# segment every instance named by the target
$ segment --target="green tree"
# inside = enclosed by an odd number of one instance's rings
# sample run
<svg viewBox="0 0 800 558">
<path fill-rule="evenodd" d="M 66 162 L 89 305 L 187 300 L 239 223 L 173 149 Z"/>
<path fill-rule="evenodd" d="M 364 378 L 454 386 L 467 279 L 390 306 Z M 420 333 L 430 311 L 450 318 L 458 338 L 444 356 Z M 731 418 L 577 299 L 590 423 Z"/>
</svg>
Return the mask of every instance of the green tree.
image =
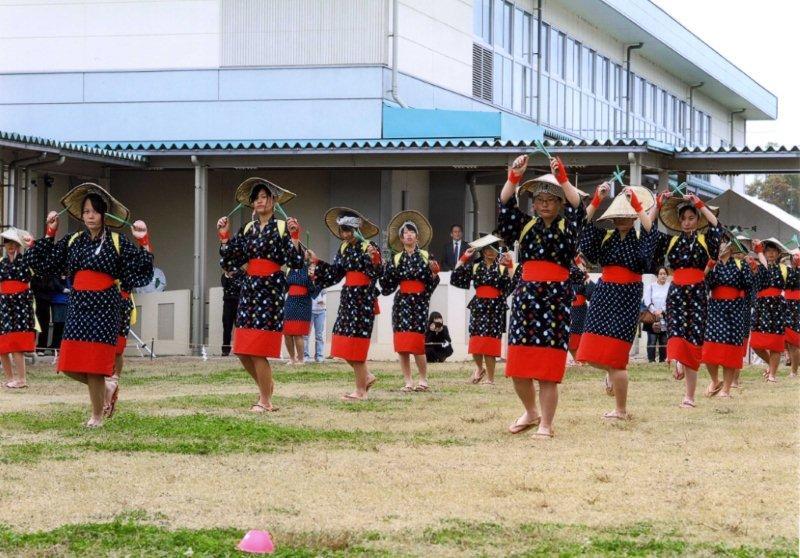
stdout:
<svg viewBox="0 0 800 558">
<path fill-rule="evenodd" d="M 746 188 L 746 193 L 773 204 L 795 216 L 800 216 L 800 174 L 771 174 L 766 176 L 764 180 L 758 180 L 750 184 Z"/>
</svg>

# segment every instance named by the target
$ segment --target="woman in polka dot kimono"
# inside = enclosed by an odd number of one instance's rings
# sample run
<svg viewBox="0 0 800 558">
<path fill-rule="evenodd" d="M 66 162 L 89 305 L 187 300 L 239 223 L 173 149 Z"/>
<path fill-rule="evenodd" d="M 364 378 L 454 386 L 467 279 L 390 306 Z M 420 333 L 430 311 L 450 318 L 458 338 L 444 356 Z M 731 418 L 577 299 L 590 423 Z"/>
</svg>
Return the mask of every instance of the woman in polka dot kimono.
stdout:
<svg viewBox="0 0 800 558">
<path fill-rule="evenodd" d="M 586 269 L 586 262 L 584 257 L 578 253 L 570 267 L 570 281 L 573 291 L 573 297 L 570 316 L 570 326 L 569 353 L 575 358 L 585 326 L 585 322 L 589 306 L 596 284 L 590 277 Z M 574 366 L 582 366 L 582 364 L 576 361 Z"/>
<path fill-rule="evenodd" d="M 425 249 L 432 238 L 432 229 L 426 218 L 418 211 L 402 211 L 393 217 L 388 226 L 389 245 L 395 255 L 386 263 L 380 281 L 382 296 L 388 296 L 396 292 L 392 307 L 393 349 L 398 353 L 404 380 L 403 392 L 417 391 L 422 392 L 429 390 L 425 349 L 425 334 L 431 295 L 440 281 L 438 264 Z M 413 355 L 419 376 L 418 384 L 414 387 L 411 369 L 411 355 Z"/>
<path fill-rule="evenodd" d="M 316 266 L 314 283 L 318 289 L 328 288 L 344 279 L 337 316 L 333 329 L 331 355 L 345 360 L 353 367 L 356 387 L 354 391 L 341 397 L 344 401 L 351 402 L 365 400 L 369 390 L 378 379 L 369 373 L 366 363 L 375 315 L 378 310 L 376 281 L 382 274 L 382 260 L 377 245 L 366 240 L 378 235 L 379 229 L 355 210 L 343 208 L 331 208 L 326 214 L 325 221 L 330 231 L 342 241 L 332 263 L 317 259 L 311 260 Z"/>
<path fill-rule="evenodd" d="M 470 312 L 468 352 L 472 355 L 476 367 L 470 379 L 471 383 L 478 384 L 488 374 L 488 384 L 493 384 L 497 358 L 501 357 L 501 344 L 502 334 L 506 331 L 507 299 L 515 285 L 513 279 L 515 270 L 510 252 L 506 252 L 500 256 L 499 239 L 491 235 L 472 243 L 460 258 L 450 278 L 450 285 L 464 289 L 475 288 L 475 295 L 467 305 Z M 474 262 L 472 257 L 479 248 L 481 256 L 480 261 Z"/>
<path fill-rule="evenodd" d="M 660 232 L 653 266 L 660 265 L 666 256 L 667 263 L 674 273 L 667 297 L 666 313 L 668 334 L 667 351 L 668 360 L 677 361 L 676 380 L 686 379 L 686 391 L 680 407 L 687 409 L 694 408 L 698 369 L 701 363 L 702 347 L 705 331 L 707 303 L 707 293 L 705 283 L 705 270 L 709 261 L 717 258 L 722 230 L 714 214 L 696 195 L 690 195 L 684 198 L 672 197 L 667 193 L 661 193 L 653 213 L 659 215 L 667 228 L 678 233 L 675 237 Z"/>
<path fill-rule="evenodd" d="M 288 290 L 284 311 L 283 335 L 289 358 L 288 364 L 302 364 L 304 356 L 304 337 L 309 334 L 312 315 L 312 299 L 316 297 L 320 290 L 313 283 L 309 275 L 309 268 L 306 261 L 301 269 L 290 269 L 286 275 Z M 308 251 L 308 257 L 313 256 L 313 252 Z"/>
<path fill-rule="evenodd" d="M 128 215 L 128 210 L 98 185 L 87 183 L 74 188 L 61 200 L 71 215 L 82 220 L 85 226 L 85 231 L 55 240 L 59 222 L 58 214 L 53 211 L 48 215 L 46 236 L 31 245 L 32 266 L 36 274 L 44 276 L 66 276 L 71 278 L 72 284 L 65 326 L 56 370 L 88 386 L 92 411 L 87 427 L 96 427 L 102 425 L 104 404 L 106 399 L 106 378 L 114 373 L 116 348 L 120 326 L 122 301 L 117 282 L 124 283 L 132 288 L 146 285 L 151 281 L 153 273 L 153 260 L 146 224 L 140 220 L 133 223 L 132 233 L 139 247 L 134 246 L 124 235 L 110 231 L 109 226 L 118 226 Z"/>
<path fill-rule="evenodd" d="M 627 419 L 628 359 L 638 325 L 641 302 L 643 295 L 642 274 L 649 269 L 654 248 L 658 239 L 657 230 L 647 212 L 654 204 L 653 196 L 643 188 L 626 187 L 614 200 L 609 208 L 593 225 L 584 227 L 581 233 L 580 250 L 589 261 L 602 266 L 602 275 L 594 292 L 576 359 L 603 370 L 608 374 L 607 383 L 611 384 L 616 405 L 614 410 L 602 415 L 608 419 Z M 604 182 L 596 189 L 594 197 L 587 210 L 587 219 L 591 219 L 602 202 L 610 193 L 610 185 Z M 637 217 L 641 223 L 641 231 L 633 229 Z"/>
<path fill-rule="evenodd" d="M 272 401 L 274 386 L 269 358 L 280 358 L 285 298 L 287 287 L 285 275 L 281 271 L 282 266 L 298 269 L 303 266 L 303 254 L 299 246 L 300 225 L 294 217 L 284 221 L 276 219 L 274 213 L 277 204 L 292 199 L 294 195 L 265 179 L 251 178 L 242 183 L 237 190 L 236 199 L 240 203 L 254 207 L 256 217 L 232 238 L 229 233 L 230 227 L 227 217 L 219 218 L 217 225 L 220 242 L 220 264 L 224 271 L 232 272 L 246 265 L 247 276 L 243 278 L 235 323 L 233 350 L 248 373 L 258 386 L 259 398 L 250 408 L 251 412 L 260 413 L 275 411 Z"/>
<path fill-rule="evenodd" d="M 764 241 L 754 240 L 753 247 L 759 262 L 754 281 L 756 294 L 751 337 L 751 349 L 769 366 L 764 374 L 767 382 L 776 382 L 776 375 L 781 356 L 785 348 L 786 338 L 785 333 L 788 310 L 783 292 L 789 278 L 789 267 L 780 262 L 781 253 L 787 253 L 781 243 L 773 238 Z"/>
<path fill-rule="evenodd" d="M 790 355 L 791 369 L 790 377 L 797 377 L 798 371 L 800 364 L 800 248 L 794 250 L 790 260 L 791 266 L 788 270 L 785 290 L 784 295 L 786 301 L 787 311 L 787 316 L 785 333 L 786 339 L 786 345 Z"/>
<path fill-rule="evenodd" d="M 517 207 L 516 186 L 522 179 L 528 164 L 528 156 L 521 156 L 514 161 L 499 199 L 499 232 L 508 247 L 519 241 L 519 260 L 522 270 L 521 279 L 512 300 L 506 376 L 513 378 L 515 390 L 526 411 L 509 427 L 509 431 L 516 434 L 538 425 L 537 436 L 548 438 L 553 436 L 553 422 L 558 400 L 558 384 L 562 381 L 565 371 L 569 337 L 570 306 L 573 298 L 569 277 L 569 266 L 576 254 L 579 234 L 586 215 L 578 191 L 569 181 L 563 164 L 557 159 L 550 160 L 552 175 L 545 175 L 525 183 L 519 190 L 531 192 L 535 214 L 532 218 Z M 538 414 L 533 380 L 538 380 L 542 412 Z"/>
<path fill-rule="evenodd" d="M 753 276 L 748 265 L 744 262 L 733 257 L 734 252 L 740 252 L 744 249 L 740 243 L 733 243 L 727 235 L 720 244 L 718 260 L 709 262 L 706 278 L 706 285 L 710 293 L 709 297 L 705 332 L 701 360 L 706 366 L 712 381 L 706 391 L 706 396 L 711 397 L 715 395 L 724 398 L 731 397 L 730 393 L 736 370 L 742 369 L 744 353 L 742 349 L 750 332 L 749 321 L 741 319 L 745 314 L 749 314 L 751 291 L 753 287 Z M 723 369 L 723 381 L 719 380 L 719 367 Z"/>
<path fill-rule="evenodd" d="M 0 259 L 0 359 L 4 372 L 4 387 L 14 389 L 27 388 L 24 352 L 34 352 L 36 338 L 33 296 L 29 286 L 32 275 L 29 262 L 30 258 L 29 253 L 22 253 L 23 236 L 28 233 L 12 228 L 1 233 L 5 256 Z"/>
</svg>

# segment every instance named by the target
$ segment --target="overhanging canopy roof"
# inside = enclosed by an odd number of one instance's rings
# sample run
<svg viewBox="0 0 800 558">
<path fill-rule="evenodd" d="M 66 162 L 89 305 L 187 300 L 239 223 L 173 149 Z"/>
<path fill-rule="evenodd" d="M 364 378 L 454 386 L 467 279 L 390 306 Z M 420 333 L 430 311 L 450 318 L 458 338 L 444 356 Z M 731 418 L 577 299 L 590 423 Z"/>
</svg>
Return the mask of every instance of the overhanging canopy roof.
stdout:
<svg viewBox="0 0 800 558">
<path fill-rule="evenodd" d="M 757 227 L 754 237 L 761 238 L 775 237 L 787 242 L 794 235 L 800 235 L 800 218 L 793 216 L 775 205 L 754 197 L 738 193 L 733 190 L 729 190 L 708 202 L 720 208 L 720 218 L 725 224 L 736 225 L 747 228 Z"/>
</svg>

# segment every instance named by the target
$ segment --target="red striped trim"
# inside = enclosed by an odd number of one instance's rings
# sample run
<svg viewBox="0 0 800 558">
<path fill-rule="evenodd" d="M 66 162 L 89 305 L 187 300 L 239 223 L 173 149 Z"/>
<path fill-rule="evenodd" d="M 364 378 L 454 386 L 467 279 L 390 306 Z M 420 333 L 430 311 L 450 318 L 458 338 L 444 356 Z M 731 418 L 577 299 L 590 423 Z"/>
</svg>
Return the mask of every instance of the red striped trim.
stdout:
<svg viewBox="0 0 800 558">
<path fill-rule="evenodd" d="M 491 356 L 496 357 L 500 357 L 502 348 L 501 339 L 499 338 L 488 336 L 470 336 L 469 340 L 468 349 L 468 354 Z"/>
<path fill-rule="evenodd" d="M 698 370 L 701 364 L 702 350 L 701 346 L 695 345 L 685 339 L 678 337 L 670 337 L 667 343 L 667 359 L 677 361 L 693 370 Z"/>
<path fill-rule="evenodd" d="M 234 330 L 233 346 L 232 351 L 238 355 L 253 356 L 269 358 L 279 358 L 281 350 L 282 333 L 278 331 L 269 331 L 252 328 L 242 328 L 236 327 Z"/>
<path fill-rule="evenodd" d="M 368 354 L 370 343 L 370 338 L 359 338 L 333 334 L 332 336 L 331 349 L 331 356 L 341 358 L 349 361 L 362 362 L 366 361 Z"/>
<path fill-rule="evenodd" d="M 602 269 L 602 280 L 607 283 L 624 284 L 628 284 L 641 282 L 642 278 L 640 274 L 635 273 L 627 268 L 622 266 L 604 266 Z"/>
<path fill-rule="evenodd" d="M 785 330 L 785 343 L 796 347 L 800 347 L 800 332 L 799 332 L 787 327 Z"/>
<path fill-rule="evenodd" d="M 0 282 L 0 294 L 4 295 L 11 294 L 18 294 L 29 290 L 29 285 L 27 282 L 14 280 L 5 280 Z"/>
<path fill-rule="evenodd" d="M 704 271 L 696 268 L 682 268 L 674 271 L 673 282 L 674 283 L 679 286 L 687 286 L 697 284 L 703 282 L 705 278 L 705 274 Z"/>
<path fill-rule="evenodd" d="M 778 352 L 783 352 L 785 348 L 785 334 L 775 334 L 753 331 L 751 334 L 751 347 L 754 349 L 760 349 Z"/>
<path fill-rule="evenodd" d="M 309 292 L 308 288 L 306 286 L 293 284 L 289 286 L 288 293 L 289 296 L 307 296 Z"/>
<path fill-rule="evenodd" d="M 711 298 L 717 300 L 733 300 L 743 298 L 746 293 L 742 290 L 728 286 L 719 286 L 712 289 L 711 294 Z"/>
<path fill-rule="evenodd" d="M 786 300 L 795 300 L 800 301 L 800 289 L 788 289 L 784 291 L 784 296 Z"/>
<path fill-rule="evenodd" d="M 425 292 L 425 285 L 422 281 L 418 280 L 404 280 L 400 281 L 399 288 L 400 292 L 404 294 L 419 294 Z"/>
<path fill-rule="evenodd" d="M 417 355 L 425 354 L 425 339 L 424 334 L 413 332 L 394 332 L 393 337 L 394 350 L 398 353 L 407 353 Z"/>
<path fill-rule="evenodd" d="M 563 267 L 552 262 L 540 260 L 530 260 L 523 263 L 523 267 L 522 280 L 529 282 L 562 282 L 569 279 L 569 269 Z"/>
<path fill-rule="evenodd" d="M 569 350 L 574 352 L 578 350 L 582 335 L 583 334 L 571 333 L 569 339 Z"/>
<path fill-rule="evenodd" d="M 579 294 L 574 297 L 572 304 L 572 307 L 578 307 L 586 305 L 587 301 L 586 297 L 583 295 Z"/>
<path fill-rule="evenodd" d="M 98 342 L 64 339 L 61 343 L 57 368 L 58 372 L 67 372 L 110 376 L 114 373 L 115 355 L 115 345 Z"/>
<path fill-rule="evenodd" d="M 310 321 L 298 320 L 284 320 L 283 333 L 285 335 L 297 336 L 308 335 L 310 331 Z"/>
<path fill-rule="evenodd" d="M 716 365 L 734 369 L 738 369 L 742 368 L 743 362 L 743 354 L 741 346 L 705 341 L 702 348 L 702 354 L 701 359 L 702 363 Z"/>
<path fill-rule="evenodd" d="M 771 287 L 769 288 L 760 290 L 757 294 L 757 298 L 763 298 L 778 297 L 782 296 L 783 292 L 780 288 Z"/>
<path fill-rule="evenodd" d="M 73 282 L 73 289 L 80 291 L 102 291 L 107 289 L 115 284 L 114 278 L 109 274 L 88 270 L 81 270 L 76 273 Z"/>
<path fill-rule="evenodd" d="M 365 273 L 358 271 L 347 271 L 345 278 L 345 286 L 357 287 L 360 286 L 368 286 L 372 283 L 370 279 Z"/>
<path fill-rule="evenodd" d="M 115 355 L 122 355 L 126 349 L 127 341 L 127 337 L 118 336 L 115 348 Z"/>
<path fill-rule="evenodd" d="M 584 332 L 582 335 L 576 356 L 577 361 L 584 362 L 601 367 L 610 367 L 614 369 L 623 370 L 627 368 L 630 351 L 632 344 L 619 339 L 594 333 Z"/>
<path fill-rule="evenodd" d="M 507 363 L 505 373 L 507 377 L 525 378 L 560 383 L 563 379 L 566 368 L 567 351 L 560 349 L 520 345 L 509 345 Z"/>
<path fill-rule="evenodd" d="M 488 285 L 483 285 L 476 288 L 476 297 L 484 299 L 495 299 L 500 298 L 501 292 L 498 288 Z"/>
<path fill-rule="evenodd" d="M 32 331 L 25 331 L 21 332 L 12 332 L 0 335 L 0 354 L 4 354 L 24 352 L 31 352 L 35 350 L 36 333 Z"/>
<path fill-rule="evenodd" d="M 254 258 L 249 260 L 247 264 L 247 274 L 250 276 L 269 276 L 279 272 L 281 268 L 281 266 L 275 262 L 267 259 Z"/>
</svg>

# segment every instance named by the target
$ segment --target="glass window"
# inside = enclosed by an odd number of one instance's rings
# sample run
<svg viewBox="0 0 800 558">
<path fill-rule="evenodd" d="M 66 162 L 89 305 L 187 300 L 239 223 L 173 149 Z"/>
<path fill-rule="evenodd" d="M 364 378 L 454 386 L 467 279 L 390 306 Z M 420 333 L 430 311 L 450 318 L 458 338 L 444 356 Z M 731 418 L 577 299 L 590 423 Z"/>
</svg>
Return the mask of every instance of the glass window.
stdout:
<svg viewBox="0 0 800 558">
<path fill-rule="evenodd" d="M 573 53 L 575 48 L 575 41 L 567 37 L 566 42 L 565 67 L 565 80 L 569 83 L 574 83 L 575 69 L 573 57 Z"/>
<path fill-rule="evenodd" d="M 523 65 L 516 63 L 514 64 L 513 85 L 513 111 L 520 113 L 524 112 L 523 69 Z"/>
<path fill-rule="evenodd" d="M 504 2 L 503 7 L 503 30 L 504 34 L 503 41 L 503 47 L 507 52 L 511 52 L 511 41 L 512 21 L 513 5 L 507 2 Z"/>
<path fill-rule="evenodd" d="M 490 42 L 490 38 L 491 20 L 490 16 L 491 12 L 491 0 L 474 0 L 474 34 L 488 43 Z"/>
<path fill-rule="evenodd" d="M 559 32 L 551 27 L 548 31 L 549 45 L 549 70 L 551 75 L 561 76 L 561 71 L 559 67 Z"/>
<path fill-rule="evenodd" d="M 603 57 L 595 53 L 594 79 L 593 88 L 592 90 L 599 96 L 603 96 L 603 90 L 604 86 L 603 79 Z"/>
<path fill-rule="evenodd" d="M 581 48 L 581 86 L 585 91 L 591 91 L 593 81 L 594 59 L 593 51 L 584 46 Z"/>
<path fill-rule="evenodd" d="M 706 145 L 711 145 L 711 119 L 710 115 L 706 115 L 705 118 L 706 123 L 705 128 L 706 138 Z"/>
<path fill-rule="evenodd" d="M 541 43 L 542 52 L 541 56 L 544 66 L 544 72 L 549 73 L 550 69 L 550 54 L 549 56 L 550 46 L 549 38 L 550 32 L 550 26 L 543 22 L 541 31 L 542 33 L 541 39 L 542 45 Z"/>
<path fill-rule="evenodd" d="M 523 45 L 522 43 L 523 56 L 528 63 L 530 63 L 535 46 L 531 43 L 532 35 L 532 18 L 531 14 L 524 12 L 522 20 L 523 20 L 522 27 L 522 37 Z"/>
<path fill-rule="evenodd" d="M 522 57 L 525 53 L 523 45 L 523 14 L 521 9 L 514 9 L 513 34 L 513 44 L 514 46 L 513 53 L 515 57 Z"/>
<path fill-rule="evenodd" d="M 502 57 L 503 67 L 503 85 L 502 106 L 511 109 L 512 107 L 512 62 L 509 58 Z"/>
</svg>

